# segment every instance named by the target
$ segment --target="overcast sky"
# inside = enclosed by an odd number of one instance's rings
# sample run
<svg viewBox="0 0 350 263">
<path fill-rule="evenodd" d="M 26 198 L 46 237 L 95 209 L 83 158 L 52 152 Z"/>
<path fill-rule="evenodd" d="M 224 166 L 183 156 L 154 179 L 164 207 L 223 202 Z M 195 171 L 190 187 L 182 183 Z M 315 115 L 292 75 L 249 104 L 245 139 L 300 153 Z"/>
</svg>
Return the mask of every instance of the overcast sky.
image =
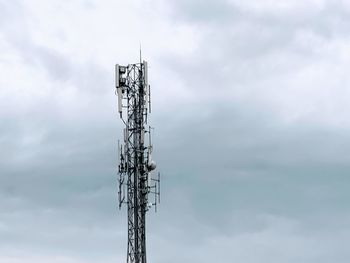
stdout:
<svg viewBox="0 0 350 263">
<path fill-rule="evenodd" d="M 122 123 L 118 117 L 114 87 L 114 63 L 125 64 L 137 62 L 141 42 L 143 57 L 148 61 L 153 107 L 151 123 L 156 127 L 154 137 L 154 157 L 162 174 L 162 202 L 157 213 L 148 213 L 148 261 L 154 263 L 200 262 L 289 263 L 348 263 L 350 259 L 350 118 L 350 1 L 332 0 L 275 1 L 271 0 L 151 0 L 106 1 L 80 0 L 63 1 L 15 0 L 0 0 L 0 263 L 99 263 L 126 262 L 127 227 L 126 210 L 117 210 L 117 141 L 121 136 Z"/>
</svg>

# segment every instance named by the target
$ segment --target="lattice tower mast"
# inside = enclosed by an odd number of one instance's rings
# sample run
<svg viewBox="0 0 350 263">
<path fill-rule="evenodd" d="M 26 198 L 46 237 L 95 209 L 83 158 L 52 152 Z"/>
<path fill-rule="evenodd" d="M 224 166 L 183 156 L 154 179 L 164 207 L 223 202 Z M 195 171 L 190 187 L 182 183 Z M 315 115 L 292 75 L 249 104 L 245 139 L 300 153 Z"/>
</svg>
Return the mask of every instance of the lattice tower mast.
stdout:
<svg viewBox="0 0 350 263">
<path fill-rule="evenodd" d="M 151 140 L 151 135 L 152 127 L 146 127 L 148 115 L 151 113 L 151 104 L 150 87 L 148 83 L 148 69 L 147 62 L 140 59 L 140 63 L 130 64 L 126 66 L 122 66 L 118 64 L 115 66 L 116 80 L 116 93 L 118 97 L 118 110 L 120 117 L 125 125 L 123 131 L 124 139 L 121 145 L 118 140 L 118 154 L 120 159 L 118 168 L 119 178 L 119 189 L 118 193 L 119 199 L 119 208 L 121 208 L 122 204 L 126 204 L 127 208 L 128 236 L 127 249 L 127 263 L 146 263 L 146 212 L 153 206 L 156 208 L 160 200 L 160 173 L 156 178 L 152 178 L 152 171 L 156 169 L 156 165 L 152 158 L 152 154 L 153 146 Z M 150 202 L 149 198 L 150 193 L 154 195 L 154 199 Z"/>
</svg>

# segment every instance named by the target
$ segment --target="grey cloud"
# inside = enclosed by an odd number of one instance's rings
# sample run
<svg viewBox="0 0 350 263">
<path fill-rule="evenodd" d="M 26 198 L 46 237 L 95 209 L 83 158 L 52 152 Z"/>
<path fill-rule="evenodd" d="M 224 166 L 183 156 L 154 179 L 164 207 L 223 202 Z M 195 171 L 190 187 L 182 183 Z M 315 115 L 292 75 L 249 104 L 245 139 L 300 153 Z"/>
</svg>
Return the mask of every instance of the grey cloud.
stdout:
<svg viewBox="0 0 350 263">
<path fill-rule="evenodd" d="M 265 109 L 253 99 L 231 98 L 229 93 L 237 84 L 254 90 L 258 83 L 282 72 L 296 69 L 318 60 L 306 49 L 306 56 L 296 55 L 292 41 L 298 29 L 308 30 L 306 21 L 300 23 L 295 14 L 284 18 L 239 11 L 225 2 L 210 2 L 209 7 L 203 2 L 182 2 L 175 5 L 174 14 L 183 23 L 203 29 L 204 39 L 193 53 L 184 57 L 162 54 L 156 62 L 181 78 L 188 90 L 197 92 L 197 100 L 192 103 L 183 102 L 182 107 L 155 108 L 152 125 L 156 127 L 154 156 L 162 173 L 162 201 L 157 214 L 149 213 L 149 257 L 156 262 L 202 261 L 287 262 L 346 262 L 349 253 L 343 244 L 348 244 L 349 196 L 348 192 L 349 150 L 350 139 L 347 127 L 335 128 L 310 120 L 285 123 L 278 116 L 279 108 Z M 0 197 L 2 201 L 0 211 L 0 254 L 7 256 L 15 247 L 17 256 L 42 255 L 49 258 L 58 255 L 65 255 L 92 262 L 112 262 L 116 258 L 124 259 L 126 246 L 126 211 L 117 212 L 116 195 L 116 145 L 121 133 L 121 123 L 115 115 L 114 100 L 106 98 L 107 91 L 113 97 L 113 73 L 95 64 L 94 59 L 89 60 L 83 65 L 42 43 L 36 43 L 29 38 L 27 46 L 11 37 L 7 38 L 27 65 L 47 74 L 49 78 L 94 98 L 96 112 L 90 111 L 70 118 L 60 113 L 60 109 L 52 100 L 42 101 L 40 107 L 20 116 L 11 114 L 0 121 L 0 140 L 1 152 Z M 316 23 L 310 27 L 314 32 L 320 22 L 320 32 L 325 32 L 323 37 L 338 37 L 337 26 L 319 19 L 325 10 L 312 16 Z M 208 91 L 213 89 L 224 96 L 208 100 Z M 332 18 L 337 17 L 339 13 L 336 8 L 329 11 Z M 282 65 L 272 63 L 276 53 Z M 177 88 L 176 81 L 169 81 L 169 88 Z M 154 103 L 168 99 L 165 91 L 164 96 Z M 235 32 L 241 25 L 248 30 Z M 151 83 L 155 86 L 168 83 Z"/>
<path fill-rule="evenodd" d="M 339 1 L 329 1 L 321 8 L 305 10 L 296 9 L 285 15 L 281 16 L 276 8 L 276 15 L 269 12 L 257 12 L 253 9 L 243 8 L 237 5 L 221 1 L 189 1 L 185 3 L 174 1 L 176 19 L 182 21 L 183 17 L 191 17 L 190 24 L 205 36 L 192 59 L 177 58 L 170 55 L 167 64 L 172 65 L 179 63 L 177 70 L 188 69 L 192 72 L 210 65 L 210 69 L 223 66 L 230 66 L 231 72 L 239 80 L 242 74 L 258 73 L 261 69 L 263 74 L 270 73 L 260 67 L 270 68 L 270 63 L 274 70 L 280 71 L 282 69 L 289 70 L 290 66 L 299 67 L 308 59 L 317 59 L 321 54 L 317 52 L 321 46 L 335 39 L 347 37 L 349 35 L 348 14 L 347 8 Z M 211 14 L 220 16 L 223 12 L 215 12 L 215 8 L 228 10 L 230 20 L 215 19 L 213 24 L 210 19 L 201 19 L 196 17 L 196 8 L 189 8 L 196 5 L 209 7 Z M 305 38 L 300 44 L 297 38 Z M 194 74 L 200 76 L 203 74 Z"/>
<path fill-rule="evenodd" d="M 4 18 L 3 33 L 3 38 L 4 42 L 10 45 L 15 51 L 22 61 L 30 67 L 36 67 L 38 70 L 46 73 L 52 81 L 60 81 L 62 85 L 69 84 L 79 88 L 80 92 L 106 92 L 109 88 L 111 79 L 108 68 L 103 68 L 97 64 L 92 56 L 87 56 L 84 61 L 78 61 L 75 57 L 71 57 L 58 50 L 49 47 L 44 43 L 39 42 L 30 35 L 31 29 L 28 25 L 27 17 L 23 13 L 23 5 L 15 1 L 11 4 L 6 4 L 5 14 L 10 14 L 12 11 L 16 21 L 11 21 L 12 15 Z M 91 8 L 92 3 L 85 1 L 81 5 Z M 60 37 L 56 40 L 65 43 L 64 37 Z M 18 10 L 19 14 L 12 10 Z M 17 28 L 14 31 L 12 27 Z M 47 85 L 50 86 L 49 82 Z"/>
<path fill-rule="evenodd" d="M 101 92 L 101 90 L 106 91 L 109 77 L 107 70 L 97 65 L 93 60 L 85 64 L 76 62 L 75 57 L 70 57 L 47 47 L 34 43 L 29 39 L 26 40 L 22 39 L 10 40 L 14 47 L 16 47 L 22 59 L 29 64 L 41 68 L 41 70 L 46 71 L 52 80 L 57 80 L 63 83 L 69 83 L 78 88 L 83 92 Z"/>
<path fill-rule="evenodd" d="M 219 21 L 220 23 L 224 23 L 229 21 L 237 15 L 240 16 L 239 12 L 236 13 L 236 9 L 231 6 L 228 2 L 224 0 L 216 1 L 197 1 L 199 0 L 186 1 L 181 0 L 181 1 L 172 1 L 173 14 L 175 18 L 179 17 L 186 20 L 190 22 L 211 23 L 215 23 Z"/>
<path fill-rule="evenodd" d="M 157 147 L 160 152 L 173 152 L 171 160 L 168 154 L 158 156 L 159 163 L 173 169 L 168 169 L 163 177 L 164 192 L 162 206 L 171 207 L 171 211 L 161 212 L 160 223 L 154 223 L 159 230 L 155 230 L 157 235 L 167 235 L 186 240 L 186 247 L 190 247 L 184 257 L 194 254 L 195 246 L 202 253 L 206 254 L 205 240 L 211 240 L 216 235 L 227 240 L 220 244 L 234 247 L 234 240 L 247 235 L 258 236 L 274 226 L 262 218 L 264 214 L 273 215 L 297 222 L 300 233 L 294 233 L 296 240 L 305 234 L 307 239 L 311 239 L 325 246 L 329 235 L 334 235 L 344 227 L 334 227 L 334 221 L 338 221 L 338 217 L 347 217 L 349 212 L 347 188 L 348 182 L 348 150 L 349 137 L 346 133 L 310 125 L 285 126 L 272 116 L 257 111 L 252 104 L 238 107 L 212 107 L 210 116 L 202 120 L 196 120 L 196 111 L 187 109 L 191 114 L 184 120 L 158 132 L 161 137 Z M 308 253 L 299 251 L 301 260 L 307 260 Z M 279 258 L 288 261 L 296 255 L 292 252 L 288 256 Z M 184 230 L 162 232 L 167 227 Z M 259 245 L 253 243 L 250 248 L 259 250 Z M 328 257 L 338 249 L 331 247 Z M 322 250 L 316 249 L 315 255 L 322 255 Z M 238 245 L 237 251 L 232 256 L 237 255 L 242 247 Z M 263 258 L 269 257 L 267 247 Z M 189 237 L 187 230 L 190 226 L 192 233 Z M 319 241 L 314 240 L 316 232 L 319 236 Z M 220 257 L 217 251 L 209 254 Z M 276 250 L 284 251 L 283 245 Z M 250 257 L 243 253 L 245 260 Z M 309 260 L 316 260 L 311 255 Z M 173 185 L 173 190 L 168 186 Z M 256 262 L 256 258 L 250 262 Z"/>
<path fill-rule="evenodd" d="M 117 216 L 115 168 L 115 149 L 113 142 L 107 143 L 111 146 L 106 148 L 106 141 L 97 141 L 95 135 L 100 132 L 101 138 L 113 138 L 112 134 L 107 135 L 100 131 L 101 127 L 89 132 L 81 126 L 77 127 L 63 127 L 52 123 L 45 136 L 39 144 L 35 145 L 36 151 L 31 154 L 29 159 L 17 159 L 16 163 L 11 165 L 2 165 L 1 178 L 1 197 L 2 201 L 1 216 L 1 222 L 5 228 L 0 230 L 4 238 L 0 241 L 2 254 L 6 255 L 8 247 L 15 247 L 23 252 L 30 250 L 35 253 L 44 255 L 57 253 L 57 249 L 67 255 L 81 256 L 81 251 L 85 250 L 85 257 L 90 260 L 97 257 L 101 258 L 99 251 L 113 251 L 114 247 L 120 247 L 124 240 L 122 236 L 117 238 L 119 228 L 123 221 L 121 217 Z M 23 155 L 23 145 L 14 143 L 9 148 L 16 151 L 17 155 Z M 11 162 L 11 156 L 3 156 L 3 163 Z M 111 133 L 115 128 L 108 127 Z M 15 131 L 20 134 L 18 138 L 22 136 L 21 131 Z M 81 242 L 83 236 L 85 241 Z"/>
<path fill-rule="evenodd" d="M 13 22 L 17 19 L 18 19 L 21 14 L 23 14 L 22 11 L 23 11 L 21 5 L 18 1 L 15 0 L 10 2 L 8 1 L 2 1 L 0 4 L 1 16 L 0 20 L 0 24 L 3 28 L 4 27 L 9 25 L 9 23 Z"/>
</svg>

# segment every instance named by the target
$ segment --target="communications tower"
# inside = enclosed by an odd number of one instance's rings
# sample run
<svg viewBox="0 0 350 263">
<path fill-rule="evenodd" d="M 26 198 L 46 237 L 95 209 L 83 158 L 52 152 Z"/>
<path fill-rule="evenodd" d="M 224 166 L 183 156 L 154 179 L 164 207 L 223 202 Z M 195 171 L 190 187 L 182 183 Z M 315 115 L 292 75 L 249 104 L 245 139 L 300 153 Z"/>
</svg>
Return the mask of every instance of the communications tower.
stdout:
<svg viewBox="0 0 350 263">
<path fill-rule="evenodd" d="M 157 204 L 160 200 L 160 175 L 158 172 L 157 177 L 152 178 L 152 173 L 155 169 L 156 165 L 152 158 L 152 152 L 153 148 L 151 136 L 152 127 L 148 125 L 147 119 L 151 111 L 151 100 L 150 87 L 148 81 L 148 69 L 147 62 L 140 59 L 140 63 L 124 65 L 115 64 L 116 95 L 118 96 L 118 112 L 125 126 L 123 130 L 123 142 L 118 144 L 118 154 L 120 159 L 118 168 L 119 178 L 119 189 L 118 193 L 119 199 L 119 210 L 124 203 L 127 207 L 128 236 L 127 249 L 127 263 L 146 263 L 146 212 L 153 206 L 157 210 Z"/>
</svg>

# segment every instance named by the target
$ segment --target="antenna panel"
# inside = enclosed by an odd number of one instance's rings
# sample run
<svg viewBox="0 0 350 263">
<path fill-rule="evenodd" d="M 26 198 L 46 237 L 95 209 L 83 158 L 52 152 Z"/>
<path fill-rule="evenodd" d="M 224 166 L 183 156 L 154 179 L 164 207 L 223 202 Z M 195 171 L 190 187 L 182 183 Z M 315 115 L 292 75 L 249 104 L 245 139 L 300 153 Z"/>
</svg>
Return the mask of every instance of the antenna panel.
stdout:
<svg viewBox="0 0 350 263">
<path fill-rule="evenodd" d="M 115 87 L 118 88 L 119 86 L 119 64 L 116 64 L 115 67 Z"/>
<path fill-rule="evenodd" d="M 144 82 L 145 98 L 145 106 L 147 109 L 149 102 L 149 92 L 148 75 L 148 65 L 147 61 L 143 61 L 144 69 Z"/>
</svg>

